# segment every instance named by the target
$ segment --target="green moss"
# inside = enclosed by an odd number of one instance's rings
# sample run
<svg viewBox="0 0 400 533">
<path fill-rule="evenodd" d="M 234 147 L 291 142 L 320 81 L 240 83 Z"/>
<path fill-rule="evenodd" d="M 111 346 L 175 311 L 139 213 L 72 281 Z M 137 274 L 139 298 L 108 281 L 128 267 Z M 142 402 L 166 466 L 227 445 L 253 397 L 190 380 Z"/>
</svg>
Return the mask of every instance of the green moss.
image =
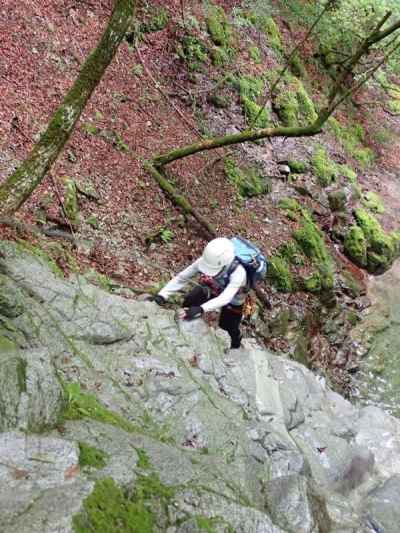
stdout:
<svg viewBox="0 0 400 533">
<path fill-rule="evenodd" d="M 79 455 L 79 464 L 82 468 L 87 467 L 91 467 L 99 469 L 105 467 L 107 463 L 107 459 L 108 455 L 104 452 L 84 442 L 78 442 L 80 454 Z"/>
<path fill-rule="evenodd" d="M 324 240 L 322 232 L 320 230 L 312 220 L 309 214 L 303 211 L 303 220 L 301 228 L 295 231 L 293 235 L 304 253 L 316 266 L 320 275 L 322 289 L 327 290 L 332 289 L 334 282 L 334 273 L 333 262 Z"/>
<path fill-rule="evenodd" d="M 348 179 L 349 182 L 353 184 L 357 184 L 357 175 L 356 173 L 350 166 L 346 165 L 336 165 L 339 173 L 341 175 Z"/>
<path fill-rule="evenodd" d="M 397 115 L 400 115 L 400 100 L 392 100 L 388 102 L 388 107 L 391 112 Z"/>
<path fill-rule="evenodd" d="M 141 449 L 136 449 L 139 459 L 137 465 L 138 467 L 146 470 L 150 468 L 151 464 L 148 456 L 145 450 Z"/>
<path fill-rule="evenodd" d="M 279 52 L 283 50 L 281 37 L 279 29 L 273 18 L 269 16 L 259 14 L 254 11 L 249 13 L 248 18 L 250 21 L 257 29 L 265 34 L 271 47 Z"/>
<path fill-rule="evenodd" d="M 274 100 L 274 108 L 283 124 L 287 126 L 302 126 L 313 123 L 317 117 L 314 105 L 312 101 L 300 80 L 286 73 L 284 80 L 284 85 L 281 89 L 279 94 Z"/>
<path fill-rule="evenodd" d="M 306 292 L 315 293 L 320 293 L 323 287 L 323 280 L 320 273 L 319 272 L 315 272 L 309 277 L 303 280 L 303 288 Z"/>
<path fill-rule="evenodd" d="M 277 289 L 282 292 L 289 292 L 293 291 L 294 287 L 294 280 L 288 264 L 284 258 L 279 256 L 275 256 L 269 258 L 268 278 Z"/>
<path fill-rule="evenodd" d="M 250 58 L 256 63 L 259 64 L 263 61 L 262 60 L 260 49 L 256 46 L 253 46 L 249 48 L 249 54 Z"/>
<path fill-rule="evenodd" d="M 177 45 L 176 50 L 179 57 L 188 63 L 189 66 L 197 63 L 195 62 L 206 63 L 208 59 L 208 49 L 206 45 L 197 37 L 190 34 L 187 34 L 182 37 L 181 41 Z"/>
<path fill-rule="evenodd" d="M 231 28 L 228 22 L 225 12 L 222 7 L 216 6 L 211 6 L 208 11 L 206 22 L 208 31 L 212 40 L 216 45 L 224 47 L 228 46 L 230 42 L 231 36 Z"/>
<path fill-rule="evenodd" d="M 18 389 L 20 393 L 22 393 L 27 391 L 26 379 L 26 375 L 27 363 L 24 359 L 20 358 L 19 358 L 17 362 L 16 373 L 17 371 Z"/>
<path fill-rule="evenodd" d="M 347 197 L 345 191 L 341 190 L 336 190 L 328 194 L 328 198 L 330 209 L 333 211 L 344 211 L 346 207 L 347 199 Z"/>
<path fill-rule="evenodd" d="M 278 250 L 279 256 L 283 258 L 291 264 L 300 266 L 304 265 L 304 256 L 301 250 L 296 242 L 291 240 L 285 242 L 280 246 Z"/>
<path fill-rule="evenodd" d="M 268 108 L 263 108 L 248 98 L 244 97 L 242 101 L 247 122 L 248 125 L 252 125 L 254 127 L 262 128 L 266 128 L 270 120 L 270 116 Z"/>
<path fill-rule="evenodd" d="M 66 400 L 66 407 L 63 414 L 64 420 L 73 420 L 85 418 L 89 418 L 103 423 L 113 425 L 122 429 L 128 432 L 136 432 L 141 430 L 136 425 L 130 422 L 117 413 L 108 409 L 100 403 L 94 395 L 82 392 L 79 383 L 69 383 L 64 385 Z"/>
<path fill-rule="evenodd" d="M 335 118 L 331 117 L 329 123 L 331 130 L 335 136 L 341 143 L 348 154 L 356 159 L 360 164 L 364 168 L 371 164 L 375 159 L 375 155 L 372 149 L 363 145 L 363 142 L 365 138 L 365 133 L 363 127 L 359 124 L 354 124 L 349 126 L 345 126 L 339 123 Z"/>
<path fill-rule="evenodd" d="M 396 256 L 396 242 L 392 234 L 386 234 L 377 220 L 364 209 L 360 208 L 355 210 L 354 214 L 358 225 L 361 229 L 367 242 L 367 267 L 369 271 L 374 272 L 386 270 L 392 263 Z"/>
<path fill-rule="evenodd" d="M 265 194 L 269 189 L 267 182 L 256 168 L 252 167 L 243 168 L 239 168 L 233 160 L 228 157 L 225 161 L 224 166 L 225 174 L 231 184 L 236 187 L 241 197 L 250 197 Z"/>
<path fill-rule="evenodd" d="M 297 212 L 301 212 L 302 208 L 298 201 L 296 199 L 288 197 L 285 197 L 280 200 L 278 204 L 279 207 L 285 210 L 288 210 Z"/>
<path fill-rule="evenodd" d="M 215 107 L 220 108 L 228 108 L 230 105 L 231 101 L 229 97 L 221 95 L 215 94 L 214 94 L 209 97 L 209 102 L 211 102 Z"/>
<path fill-rule="evenodd" d="M 227 52 L 225 48 L 222 48 L 216 46 L 212 48 L 211 53 L 211 59 L 214 66 L 218 66 L 221 67 L 226 65 L 230 60 L 229 54 Z"/>
<path fill-rule="evenodd" d="M 248 125 L 252 124 L 256 126 L 262 128 L 267 126 L 270 118 L 269 110 L 266 107 L 262 108 L 257 102 L 258 99 L 264 95 L 264 79 L 250 76 L 241 76 L 237 82 L 239 89 L 241 100 Z M 254 124 L 254 123 L 257 117 L 257 122 Z"/>
<path fill-rule="evenodd" d="M 289 160 L 288 163 L 289 168 L 292 173 L 299 173 L 297 174 L 305 173 L 308 169 L 308 165 L 306 162 L 298 160 Z"/>
<path fill-rule="evenodd" d="M 332 183 L 335 182 L 338 176 L 338 170 L 335 162 L 330 159 L 325 148 L 321 147 L 316 149 L 313 155 L 312 162 L 312 166 L 321 186 L 326 187 Z"/>
<path fill-rule="evenodd" d="M 117 531 L 123 533 L 153 533 L 156 521 L 152 506 L 160 504 L 166 505 L 173 496 L 175 492 L 161 483 L 156 475 L 145 476 L 139 476 L 131 494 L 119 488 L 111 478 L 107 478 L 97 481 L 94 490 L 85 500 L 83 506 L 84 510 L 73 518 L 73 525 L 75 533 L 86 533 L 90 531 L 94 533 L 113 533 Z"/>
<path fill-rule="evenodd" d="M 45 262 L 51 270 L 57 277 L 63 278 L 65 273 L 61 270 L 53 259 L 46 251 L 39 247 L 33 245 L 27 241 L 18 241 L 18 244 L 21 250 L 25 250 L 34 255 L 35 255 Z"/>
<path fill-rule="evenodd" d="M 10 339 L 4 335 L 0 335 L 0 353 L 4 353 L 12 351 L 13 352 L 15 351 L 17 347 L 15 343 Z"/>
<path fill-rule="evenodd" d="M 169 16 L 168 12 L 165 8 L 156 6 L 151 6 L 147 11 L 145 15 L 146 21 L 141 24 L 140 28 L 142 32 L 146 33 L 150 32 L 154 32 L 162 30 L 166 27 L 169 21 Z"/>
<path fill-rule="evenodd" d="M 292 73 L 296 76 L 300 78 L 305 78 L 307 75 L 307 73 L 303 63 L 299 56 L 297 52 L 290 58 L 290 66 Z"/>
<path fill-rule="evenodd" d="M 65 214 L 68 218 L 71 224 L 75 225 L 79 223 L 80 218 L 78 201 L 77 196 L 77 190 L 76 186 L 75 181 L 65 176 L 64 181 L 64 201 L 63 206 Z"/>
<path fill-rule="evenodd" d="M 364 193 L 362 201 L 365 206 L 366 207 L 370 210 L 376 213 L 381 214 L 385 212 L 385 209 L 382 200 L 378 194 L 372 191 L 371 191 Z"/>
</svg>

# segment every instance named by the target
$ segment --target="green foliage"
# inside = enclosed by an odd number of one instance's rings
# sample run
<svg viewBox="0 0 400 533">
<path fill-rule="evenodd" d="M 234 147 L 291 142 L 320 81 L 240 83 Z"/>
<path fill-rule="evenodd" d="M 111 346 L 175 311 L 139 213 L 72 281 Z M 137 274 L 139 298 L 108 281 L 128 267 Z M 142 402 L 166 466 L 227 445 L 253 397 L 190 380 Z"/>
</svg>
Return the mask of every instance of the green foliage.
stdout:
<svg viewBox="0 0 400 533">
<path fill-rule="evenodd" d="M 216 46 L 212 48 L 211 53 L 211 59 L 214 66 L 218 66 L 220 67 L 225 66 L 228 62 L 229 64 L 230 59 L 229 55 L 225 48 L 224 48 Z"/>
<path fill-rule="evenodd" d="M 400 115 L 400 100 L 392 100 L 388 102 L 388 107 L 391 112 L 396 115 Z"/>
<path fill-rule="evenodd" d="M 145 450 L 143 449 L 136 449 L 139 459 L 137 465 L 138 467 L 146 470 L 151 468 L 151 464 L 148 456 Z"/>
<path fill-rule="evenodd" d="M 338 169 L 336 163 L 329 158 L 326 149 L 321 146 L 315 150 L 312 160 L 312 166 L 321 186 L 325 187 L 329 186 L 333 182 L 335 182 L 338 176 Z"/>
<path fill-rule="evenodd" d="M 347 256 L 356 264 L 364 268 L 367 264 L 367 241 L 361 228 L 357 226 L 352 226 L 347 233 L 345 237 L 344 244 L 344 250 Z"/>
<path fill-rule="evenodd" d="M 253 25 L 260 31 L 266 35 L 268 39 L 268 44 L 274 49 L 279 52 L 281 52 L 283 48 L 279 29 L 273 18 L 271 16 L 260 14 L 254 11 L 252 11 L 248 14 L 248 18 Z"/>
<path fill-rule="evenodd" d="M 250 76 L 243 76 L 238 79 L 238 84 L 241 100 L 248 125 L 252 124 L 257 127 L 263 128 L 267 126 L 269 121 L 269 109 L 261 107 L 257 102 L 258 99 L 264 95 L 264 79 Z"/>
<path fill-rule="evenodd" d="M 281 257 L 291 264 L 300 266 L 304 265 L 304 256 L 301 250 L 296 242 L 291 240 L 285 242 L 279 247 L 278 252 L 279 256 Z"/>
<path fill-rule="evenodd" d="M 308 213 L 303 210 L 303 219 L 301 227 L 292 234 L 304 253 L 316 266 L 321 277 L 321 287 L 328 290 L 332 288 L 334 283 L 334 265 L 328 249 L 325 243 L 322 232 L 313 221 Z"/>
<path fill-rule="evenodd" d="M 154 32 L 164 29 L 167 25 L 169 21 L 169 16 L 168 12 L 165 8 L 156 6 L 149 6 L 144 16 L 145 22 L 141 24 L 140 28 L 143 33 Z"/>
<path fill-rule="evenodd" d="M 294 288 L 294 280 L 288 264 L 285 258 L 281 257 L 277 255 L 269 258 L 269 266 L 267 276 L 268 278 L 277 289 L 282 292 L 292 292 Z"/>
<path fill-rule="evenodd" d="M 228 22 L 225 12 L 222 7 L 213 5 L 209 8 L 206 20 L 207 28 L 211 38 L 214 43 L 218 46 L 226 47 L 230 44 L 231 34 L 231 28 Z"/>
<path fill-rule="evenodd" d="M 91 214 L 86 220 L 86 223 L 93 227 L 93 228 L 98 229 L 99 225 L 99 223 L 96 215 L 95 214 Z"/>
<path fill-rule="evenodd" d="M 266 181 L 257 169 L 253 167 L 239 168 L 233 160 L 228 157 L 225 161 L 224 166 L 225 174 L 231 184 L 237 188 L 238 192 L 241 197 L 248 197 L 257 196 L 266 193 L 269 189 Z"/>
<path fill-rule="evenodd" d="M 283 198 L 279 201 L 278 206 L 282 209 L 286 211 L 287 217 L 291 220 L 298 220 L 299 216 L 301 215 L 302 209 L 301 205 L 300 205 L 296 199 L 288 197 L 284 197 L 286 198 Z"/>
<path fill-rule="evenodd" d="M 390 267 L 399 252 L 399 243 L 396 231 L 390 234 L 385 232 L 375 217 L 362 208 L 357 208 L 354 213 L 358 225 L 351 228 L 345 238 L 345 252 L 355 263 L 366 268 L 373 273 L 378 272 L 382 272 Z"/>
<path fill-rule="evenodd" d="M 304 78 L 308 75 L 307 74 L 304 64 L 300 58 L 297 52 L 295 53 L 294 53 L 290 59 L 289 63 L 292 73 L 299 78 Z"/>
<path fill-rule="evenodd" d="M 86 122 L 83 124 L 83 128 L 86 133 L 90 135 L 96 135 L 98 134 L 100 130 L 99 129 L 96 125 L 91 122 Z"/>
<path fill-rule="evenodd" d="M 207 62 L 208 58 L 208 49 L 204 42 L 197 37 L 193 35 L 189 34 L 185 34 L 181 39 L 177 46 L 176 50 L 178 55 L 182 59 L 187 63 L 190 70 L 199 70 L 198 64 Z"/>
<path fill-rule="evenodd" d="M 345 191 L 341 190 L 336 190 L 328 194 L 328 198 L 330 209 L 333 211 L 344 211 L 346 206 L 347 199 Z"/>
<path fill-rule="evenodd" d="M 84 468 L 85 467 L 102 468 L 106 466 L 107 460 L 108 455 L 104 452 L 84 442 L 79 442 L 79 452 L 80 450 L 79 459 L 79 465 Z"/>
<path fill-rule="evenodd" d="M 363 196 L 362 203 L 363 201 L 364 206 L 368 208 L 369 210 L 374 212 L 380 214 L 384 213 L 385 211 L 384 205 L 382 200 L 378 194 L 372 191 L 367 191 Z"/>
<path fill-rule="evenodd" d="M 317 116 L 314 105 L 312 101 L 300 80 L 287 73 L 284 78 L 283 82 L 279 86 L 279 95 L 273 100 L 274 107 L 280 119 L 285 126 L 302 126 L 310 124 L 316 120 Z"/>
<path fill-rule="evenodd" d="M 66 407 L 63 414 L 64 420 L 73 420 L 85 418 L 89 418 L 103 423 L 116 426 L 128 432 L 134 432 L 138 429 L 135 425 L 124 418 L 120 415 L 108 409 L 101 404 L 94 395 L 82 392 L 79 383 L 66 383 L 64 387 L 66 399 Z"/>
<path fill-rule="evenodd" d="M 306 162 L 298 160 L 289 160 L 288 163 L 289 168 L 292 173 L 299 173 L 297 174 L 305 173 L 308 169 L 308 165 Z"/>
<path fill-rule="evenodd" d="M 262 61 L 261 53 L 259 48 L 256 46 L 251 46 L 249 49 L 249 55 L 250 57 L 255 63 L 260 64 Z"/>
<path fill-rule="evenodd" d="M 346 165 L 337 165 L 337 169 L 340 175 L 345 176 L 343 177 L 347 178 L 350 183 L 355 184 L 357 183 L 357 175 L 356 173 L 350 166 Z"/>
<path fill-rule="evenodd" d="M 145 242 L 147 246 L 149 246 L 154 243 L 166 244 L 174 239 L 174 232 L 170 228 L 162 226 L 158 228 L 153 232 L 145 237 Z"/>
<path fill-rule="evenodd" d="M 375 155 L 372 149 L 364 146 L 363 142 L 365 138 L 365 133 L 363 127 L 359 124 L 355 124 L 347 126 L 341 125 L 335 118 L 330 117 L 328 121 L 332 132 L 339 141 L 350 157 L 354 157 L 358 161 L 362 168 L 365 168 L 374 161 Z"/>
</svg>

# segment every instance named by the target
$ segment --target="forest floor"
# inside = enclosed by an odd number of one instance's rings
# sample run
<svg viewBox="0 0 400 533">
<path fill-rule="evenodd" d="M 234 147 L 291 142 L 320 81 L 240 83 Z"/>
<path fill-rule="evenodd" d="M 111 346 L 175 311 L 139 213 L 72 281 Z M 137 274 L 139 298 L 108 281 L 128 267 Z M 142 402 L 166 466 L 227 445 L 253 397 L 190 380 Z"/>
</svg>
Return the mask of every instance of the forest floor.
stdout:
<svg viewBox="0 0 400 533">
<path fill-rule="evenodd" d="M 156 182 L 143 169 L 142 162 L 170 149 L 194 142 L 206 135 L 241 131 L 245 126 L 239 93 L 229 86 L 217 92 L 229 100 L 229 107 L 217 108 L 212 101 L 216 86 L 226 74 L 227 66 L 214 66 L 209 58 L 200 69 L 191 71 L 177 51 L 177 45 L 185 36 L 185 27 L 197 18 L 202 27 L 193 30 L 200 39 L 207 40 L 202 4 L 198 2 L 186 2 L 184 15 L 179 0 L 151 2 L 162 7 L 169 13 L 169 23 L 162 30 L 143 33 L 137 43 L 124 41 L 93 95 L 63 153 L 46 178 L 18 212 L 16 218 L 27 226 L 23 230 L 0 224 L 0 238 L 19 239 L 39 245 L 49 253 L 65 273 L 76 270 L 96 278 L 91 269 L 106 275 L 109 288 L 132 287 L 145 291 L 154 290 L 200 254 L 206 240 L 203 230 L 194 220 L 185 218 L 163 193 Z M 374 150 L 376 161 L 363 170 L 329 130 L 313 139 L 284 139 L 226 148 L 189 158 L 172 165 L 169 171 L 174 184 L 222 236 L 241 235 L 256 242 L 270 255 L 290 239 L 299 222 L 290 219 L 278 205 L 280 199 L 291 196 L 309 207 L 324 231 L 339 274 L 348 268 L 360 286 L 359 294 L 350 296 L 338 286 L 341 308 L 333 314 L 323 310 L 321 317 L 334 325 L 341 321 L 344 333 L 339 337 L 322 330 L 319 297 L 303 292 L 283 293 L 267 285 L 272 311 L 264 310 L 264 318 L 271 325 L 264 341 L 270 348 L 292 354 L 302 349 L 308 352 L 307 364 L 328 369 L 335 384 L 346 382 L 346 371 L 356 368 L 357 347 L 345 346 L 345 334 L 350 324 L 343 319 L 342 310 L 360 312 L 369 304 L 365 296 L 368 275 L 344 258 L 340 244 L 329 239 L 334 218 L 327 204 L 327 191 L 320 188 L 310 170 L 291 182 L 282 172 L 282 161 L 293 159 L 309 161 L 316 146 L 323 145 L 336 162 L 349 164 L 357 170 L 358 182 L 363 192 L 377 191 L 385 204 L 385 213 L 377 216 L 386 230 L 397 229 L 400 209 L 400 181 L 398 175 L 400 147 L 400 123 L 396 117 L 380 108 L 366 110 L 362 106 L 351 113 L 367 132 L 365 144 Z M 113 1 L 37 0 L 5 0 L 0 9 L 0 52 L 2 59 L 0 78 L 0 175 L 4 180 L 29 153 L 77 75 L 82 64 L 97 42 L 111 12 Z M 276 66 L 277 56 L 267 44 L 261 44 L 259 33 L 239 26 L 235 29 L 237 54 L 229 69 L 236 74 L 257 75 Z M 241 165 L 257 164 L 272 185 L 268 194 L 248 198 L 240 197 L 234 185 L 226 179 L 223 159 L 231 156 Z M 90 194 L 79 194 L 79 223 L 71 225 L 65 218 L 62 207 L 66 178 L 71 179 Z M 304 33 L 304 29 L 287 24 L 280 12 L 275 17 L 287 49 Z M 73 234 L 76 243 L 31 232 L 31 228 L 53 227 Z M 311 61 L 307 66 L 308 86 L 325 81 Z M 262 56 L 261 63 L 251 57 L 248 46 L 258 42 Z M 217 1 L 229 15 L 241 2 Z M 335 117 L 346 122 L 347 111 L 341 110 Z M 144 2 L 141 16 L 148 17 L 148 3 Z M 309 194 L 305 196 L 297 192 L 302 184 Z M 305 274 L 310 265 L 298 267 Z"/>
</svg>

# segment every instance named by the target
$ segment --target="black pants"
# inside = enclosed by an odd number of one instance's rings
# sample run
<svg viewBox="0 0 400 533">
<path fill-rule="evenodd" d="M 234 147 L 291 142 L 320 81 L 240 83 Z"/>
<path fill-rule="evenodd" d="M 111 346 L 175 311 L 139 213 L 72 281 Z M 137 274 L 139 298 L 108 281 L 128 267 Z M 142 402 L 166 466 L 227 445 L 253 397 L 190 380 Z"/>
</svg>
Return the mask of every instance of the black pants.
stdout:
<svg viewBox="0 0 400 533">
<path fill-rule="evenodd" d="M 219 321 L 219 327 L 228 332 L 231 338 L 231 348 L 239 348 L 241 343 L 240 325 L 243 314 L 243 305 L 236 306 L 229 304 L 221 309 Z M 199 306 L 213 298 L 213 296 L 209 288 L 204 286 L 197 286 L 187 294 L 183 302 L 183 307 Z"/>
</svg>

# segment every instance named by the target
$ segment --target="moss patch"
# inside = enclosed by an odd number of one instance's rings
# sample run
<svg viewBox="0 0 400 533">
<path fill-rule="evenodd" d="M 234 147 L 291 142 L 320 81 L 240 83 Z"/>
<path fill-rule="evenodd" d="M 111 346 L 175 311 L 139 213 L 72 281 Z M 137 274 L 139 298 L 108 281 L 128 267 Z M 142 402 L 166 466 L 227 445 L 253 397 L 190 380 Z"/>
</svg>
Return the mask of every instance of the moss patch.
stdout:
<svg viewBox="0 0 400 533">
<path fill-rule="evenodd" d="M 225 161 L 224 166 L 225 174 L 231 184 L 235 186 L 242 197 L 248 197 L 257 196 L 268 192 L 269 188 L 267 182 L 256 168 L 252 167 L 243 168 L 239 168 L 233 160 L 228 157 Z"/>
<path fill-rule="evenodd" d="M 213 42 L 217 45 L 222 47 L 226 47 L 230 44 L 231 32 L 231 28 L 226 16 L 225 12 L 222 7 L 218 6 L 211 6 L 208 11 L 206 19 L 207 29 Z"/>
<path fill-rule="evenodd" d="M 372 191 L 367 191 L 363 196 L 362 201 L 365 207 L 367 207 L 369 210 L 374 212 L 380 214 L 384 213 L 385 210 L 384 205 L 382 200 L 378 194 Z"/>
<path fill-rule="evenodd" d="M 299 126 L 304 126 L 312 123 L 316 120 L 317 116 L 314 105 L 312 101 L 304 87 L 303 83 L 297 78 L 287 73 L 284 77 L 282 86 L 280 83 L 279 94 L 274 100 L 274 108 L 283 124 L 290 127 Z"/>
<path fill-rule="evenodd" d="M 165 8 L 156 6 L 149 6 L 146 11 L 144 15 L 145 20 L 140 27 L 141 31 L 145 33 L 159 31 L 166 27 L 169 21 L 169 16 L 168 12 Z"/>
<path fill-rule="evenodd" d="M 71 179 L 65 176 L 64 181 L 64 202 L 63 206 L 65 214 L 71 223 L 71 224 L 76 225 L 79 223 L 80 217 L 78 201 L 77 194 L 77 190 L 75 182 Z"/>
<path fill-rule="evenodd" d="M 79 463 L 81 467 L 92 467 L 97 469 L 102 468 L 106 466 L 107 460 L 108 455 L 104 452 L 84 442 L 79 442 L 79 452 L 80 450 L 79 459 Z"/>
<path fill-rule="evenodd" d="M 16 373 L 17 371 L 18 389 L 20 393 L 22 393 L 27 391 L 26 379 L 26 375 L 27 363 L 24 359 L 20 358 L 19 358 L 17 362 Z"/>
<path fill-rule="evenodd" d="M 241 76 L 238 81 L 240 96 L 246 118 L 248 125 L 252 124 L 259 128 L 267 127 L 270 117 L 269 109 L 261 106 L 256 102 L 263 96 L 265 83 L 264 79 L 250 76 Z"/>
<path fill-rule="evenodd" d="M 301 228 L 295 231 L 293 235 L 302 250 L 307 257 L 310 258 L 316 267 L 321 279 L 321 289 L 330 291 L 333 287 L 334 281 L 334 267 L 332 259 L 324 240 L 322 232 L 320 230 L 312 220 L 310 215 L 307 212 L 303 211 L 303 220 Z"/>
<path fill-rule="evenodd" d="M 360 124 L 356 124 L 345 126 L 339 123 L 335 118 L 331 117 L 329 120 L 329 124 L 334 135 L 339 140 L 343 147 L 350 156 L 355 158 L 363 168 L 364 168 L 371 164 L 375 159 L 375 155 L 372 149 L 364 145 L 363 143 L 365 139 L 365 133 L 363 128 Z"/>
<path fill-rule="evenodd" d="M 256 63 L 259 64 L 263 61 L 262 60 L 260 49 L 256 46 L 253 46 L 249 48 L 249 54 L 250 58 Z"/>
<path fill-rule="evenodd" d="M 259 14 L 252 10 L 248 15 L 249 21 L 260 31 L 265 34 L 268 40 L 268 44 L 274 49 L 280 53 L 283 49 L 281 37 L 279 29 L 276 23 L 272 17 L 264 15 Z"/>
<path fill-rule="evenodd" d="M 312 162 L 312 166 L 321 186 L 326 187 L 336 181 L 338 177 L 338 170 L 335 162 L 330 159 L 327 152 L 325 148 L 320 147 L 315 150 L 313 155 Z"/>
<path fill-rule="evenodd" d="M 269 266 L 267 276 L 268 278 L 277 289 L 282 292 L 289 292 L 293 291 L 294 287 L 294 280 L 288 264 L 285 258 L 279 256 L 269 257 Z"/>
<path fill-rule="evenodd" d="M 287 163 L 292 173 L 299 173 L 297 174 L 305 173 L 308 169 L 308 165 L 306 162 L 298 160 L 289 160 L 288 163 Z"/>
</svg>

